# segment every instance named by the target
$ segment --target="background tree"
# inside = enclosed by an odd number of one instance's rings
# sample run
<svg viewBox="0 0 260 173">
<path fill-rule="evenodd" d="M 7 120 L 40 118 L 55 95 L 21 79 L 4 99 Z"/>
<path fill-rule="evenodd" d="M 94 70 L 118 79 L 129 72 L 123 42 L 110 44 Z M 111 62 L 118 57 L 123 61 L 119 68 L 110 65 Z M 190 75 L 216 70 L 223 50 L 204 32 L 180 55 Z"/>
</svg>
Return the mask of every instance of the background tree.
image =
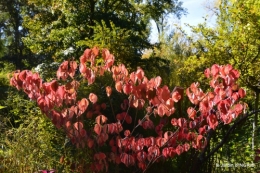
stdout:
<svg viewBox="0 0 260 173">
<path fill-rule="evenodd" d="M 136 64 L 138 59 L 139 59 L 142 51 L 150 46 L 148 39 L 149 35 L 149 24 L 152 13 L 159 17 L 165 14 L 166 10 L 180 16 L 184 11 L 178 1 L 171 1 L 172 3 L 170 7 L 161 4 L 157 10 L 157 4 L 151 3 L 148 1 L 130 1 L 126 0 L 122 1 L 114 0 L 115 1 L 102 0 L 76 1 L 72 0 L 68 1 L 53 1 L 29 0 L 27 4 L 33 6 L 30 10 L 24 13 L 24 23 L 23 27 L 29 30 L 29 35 L 24 38 L 25 45 L 26 43 L 34 53 L 43 54 L 49 57 L 58 58 L 70 57 L 72 52 L 75 57 L 87 47 L 97 46 L 110 48 L 119 59 Z"/>
<path fill-rule="evenodd" d="M 224 64 L 228 63 L 234 65 L 241 73 L 240 85 L 246 87 L 248 94 L 247 101 L 251 110 L 257 110 L 259 107 L 259 69 L 259 40 L 259 27 L 259 17 L 260 13 L 259 8 L 259 2 L 250 0 L 246 1 L 239 1 L 241 0 L 233 1 L 224 0 L 218 2 L 219 6 L 214 10 L 217 17 L 216 27 L 207 27 L 207 21 L 203 24 L 199 24 L 198 26 L 192 27 L 194 34 L 192 38 L 193 50 L 194 55 L 186 59 L 184 67 L 181 72 L 187 79 L 191 76 L 202 76 L 197 72 L 206 66 L 209 66 L 216 63 Z M 240 134 L 244 133 L 245 134 L 243 139 L 236 138 L 235 140 L 242 140 L 244 144 L 243 149 L 249 152 L 244 157 L 248 160 L 254 161 L 254 150 L 258 148 L 258 144 L 257 140 L 260 136 L 257 133 L 259 125 L 258 118 L 258 113 L 244 122 L 249 125 L 251 121 L 254 125 L 247 129 L 237 132 Z M 235 159 L 224 154 L 227 150 L 218 153 L 224 155 L 228 161 Z M 229 150 L 230 153 L 236 153 L 236 150 Z M 252 136 L 248 135 L 250 133 L 254 134 Z M 223 128 L 223 133 L 225 133 L 224 126 Z"/>
<path fill-rule="evenodd" d="M 145 1 L 143 6 L 142 7 L 145 13 L 145 14 L 149 16 L 151 20 L 153 20 L 156 24 L 157 29 L 159 38 L 163 33 L 165 33 L 167 26 L 167 19 L 170 17 L 176 17 L 180 19 L 181 16 L 185 10 L 182 6 L 182 2 L 177 0 L 149 0 Z"/>
<path fill-rule="evenodd" d="M 22 37 L 26 36 L 28 32 L 28 30 L 22 27 L 23 18 L 22 15 L 22 11 L 27 8 L 28 8 L 25 3 L 27 1 L 21 0 L 12 0 L 8 1 L 1 1 L 0 4 L 0 12 L 1 10 L 0 19 L 0 28 L 1 46 L 1 50 L 0 57 L 3 63 L 5 61 L 12 63 L 17 67 L 15 68 L 22 68 L 27 67 L 27 69 L 30 65 L 34 65 L 37 64 L 37 59 L 34 59 L 35 56 L 32 54 L 30 50 L 26 47 L 22 41 Z"/>
</svg>

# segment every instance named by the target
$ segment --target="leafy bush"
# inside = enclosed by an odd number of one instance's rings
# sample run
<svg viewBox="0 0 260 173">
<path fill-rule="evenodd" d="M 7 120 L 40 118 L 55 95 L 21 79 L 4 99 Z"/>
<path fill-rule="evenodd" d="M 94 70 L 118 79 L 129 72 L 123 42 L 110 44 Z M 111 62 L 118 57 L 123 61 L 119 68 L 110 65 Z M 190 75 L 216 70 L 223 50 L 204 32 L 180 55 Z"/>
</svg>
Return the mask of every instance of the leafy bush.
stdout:
<svg viewBox="0 0 260 173">
<path fill-rule="evenodd" d="M 87 49 L 80 58 L 79 72 L 77 70 L 78 64 L 74 61 L 64 61 L 60 66 L 57 72 L 57 79 L 49 82 L 43 82 L 39 75 L 26 70 L 14 73 L 10 83 L 18 89 L 22 89 L 28 95 L 31 100 L 35 100 L 41 110 L 52 122 L 58 129 L 62 129 L 72 144 L 82 153 L 77 156 L 79 162 L 67 162 L 74 171 L 84 172 L 88 170 L 96 172 L 104 171 L 115 172 L 141 171 L 158 172 L 166 169 L 163 165 L 169 160 L 184 161 L 176 156 L 184 155 L 186 159 L 185 163 L 191 166 L 182 168 L 182 172 L 195 172 L 201 170 L 200 165 L 214 153 L 210 152 L 210 140 L 218 127 L 229 123 L 232 130 L 253 113 L 246 113 L 246 105 L 239 100 L 245 96 L 245 91 L 236 84 L 240 73 L 229 65 L 221 66 L 216 64 L 205 70 L 204 74 L 210 81 L 210 88 L 207 92 L 203 92 L 198 83 L 193 83 L 185 90 L 191 105 L 186 108 L 187 114 L 183 115 L 181 110 L 178 114 L 178 105 L 184 98 L 184 89 L 176 87 L 171 92 L 167 85 L 161 86 L 162 77 L 148 79 L 141 68 L 129 74 L 127 69 L 123 64 L 113 65 L 114 57 L 107 49 L 103 49 L 101 58 L 98 48 Z M 162 163 L 159 167 L 151 166 L 158 162 Z M 188 153 L 196 156 L 190 159 Z M 84 87 L 88 84 L 96 87 Z M 227 138 L 226 134 L 223 139 Z"/>
</svg>

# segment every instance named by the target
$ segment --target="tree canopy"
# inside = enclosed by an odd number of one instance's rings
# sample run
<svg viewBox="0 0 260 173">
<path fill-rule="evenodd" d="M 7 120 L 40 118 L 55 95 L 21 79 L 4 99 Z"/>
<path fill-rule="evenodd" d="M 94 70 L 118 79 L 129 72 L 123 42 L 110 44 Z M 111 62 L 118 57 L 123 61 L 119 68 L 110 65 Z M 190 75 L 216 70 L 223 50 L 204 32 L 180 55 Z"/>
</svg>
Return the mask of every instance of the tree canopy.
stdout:
<svg viewBox="0 0 260 173">
<path fill-rule="evenodd" d="M 87 47 L 97 46 L 109 48 L 121 60 L 131 61 L 135 62 L 141 55 L 141 51 L 150 46 L 148 38 L 150 32 L 149 23 L 151 19 L 155 20 L 164 16 L 170 12 L 179 16 L 184 12 L 180 2 L 176 1 L 158 1 L 110 0 L 90 0 L 86 1 L 66 0 L 53 1 L 51 0 L 46 1 L 38 0 L 28 0 L 28 4 L 32 7 L 28 10 L 23 12 L 23 27 L 30 31 L 27 36 L 23 38 L 24 43 L 36 54 L 44 54 L 47 56 L 51 56 L 55 59 L 64 59 L 72 54 L 76 56 Z"/>
</svg>

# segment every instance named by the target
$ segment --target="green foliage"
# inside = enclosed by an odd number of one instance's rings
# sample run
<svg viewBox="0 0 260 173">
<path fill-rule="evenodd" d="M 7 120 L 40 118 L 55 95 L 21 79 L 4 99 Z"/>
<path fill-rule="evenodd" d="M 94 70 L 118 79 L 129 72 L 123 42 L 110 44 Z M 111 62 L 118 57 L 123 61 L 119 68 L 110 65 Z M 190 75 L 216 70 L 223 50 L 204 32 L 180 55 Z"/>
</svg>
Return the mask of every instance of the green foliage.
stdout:
<svg viewBox="0 0 260 173">
<path fill-rule="evenodd" d="M 0 69 L 1 67 L 0 74 L 0 96 L 2 99 L 0 101 L 0 106 L 3 100 L 3 102 L 4 102 L 7 96 L 7 92 L 9 87 L 9 79 L 8 77 L 12 70 L 13 71 L 15 69 L 14 65 L 10 63 L 5 62 L 1 62 L 3 63 L 0 63 Z"/>
<path fill-rule="evenodd" d="M 22 0 L 10 0 L 8 1 L 0 1 L 0 55 L 1 61 L 4 61 L 12 63 L 16 66 L 15 67 L 20 69 L 24 67 L 29 68 L 30 68 L 32 64 L 36 64 L 37 62 L 34 55 L 32 55 L 28 48 L 23 44 L 22 40 L 21 40 L 23 36 L 27 35 L 28 31 L 24 28 L 22 27 L 22 23 L 23 19 L 21 15 L 23 9 L 30 8 L 24 5 L 26 1 Z M 29 64 L 29 66 L 25 64 L 24 63 L 26 60 Z"/>
<path fill-rule="evenodd" d="M 260 13 L 259 8 L 259 1 L 252 1 L 248 0 L 245 6 L 245 1 L 236 1 L 232 3 L 228 1 L 221 1 L 218 12 L 216 10 L 217 20 L 217 24 L 215 28 L 210 28 L 206 26 L 206 23 L 198 25 L 197 27 L 193 27 L 193 30 L 197 35 L 193 41 L 197 56 L 200 57 L 193 63 L 200 63 L 202 57 L 208 60 L 204 64 L 204 66 L 209 66 L 215 63 L 224 64 L 232 64 L 236 68 L 240 70 L 241 74 L 241 84 L 253 90 L 254 91 L 258 91 L 259 73 L 259 57 L 260 47 L 258 46 L 260 41 L 260 37 L 259 33 L 260 23 L 259 17 Z"/>
<path fill-rule="evenodd" d="M 239 128 L 236 129 L 233 135 L 229 138 L 227 143 L 218 151 L 212 159 L 212 170 L 214 170 L 214 172 L 222 172 L 226 171 L 233 172 L 254 172 L 259 171 L 260 166 L 258 161 L 258 163 L 254 161 L 255 150 L 253 149 L 252 148 L 252 130 L 253 130 L 252 126 L 253 116 L 240 124 Z M 219 135 L 214 137 L 213 140 L 214 142 L 212 147 L 215 147 L 222 140 L 230 126 L 223 126 L 223 127 L 215 132 L 220 134 Z"/>
<path fill-rule="evenodd" d="M 189 67 L 194 65 L 199 66 L 202 64 L 190 64 L 190 62 L 185 62 L 189 56 L 193 55 L 191 42 L 188 36 L 181 29 L 177 29 L 168 34 L 163 32 L 160 36 L 159 43 L 155 45 L 153 49 L 149 49 L 144 53 L 143 58 L 149 58 L 149 61 L 153 61 L 153 58 L 161 59 L 161 60 L 166 62 L 165 65 L 167 64 L 167 68 L 166 67 L 158 69 L 161 71 L 163 76 L 163 79 L 166 80 L 169 85 L 173 87 L 176 86 L 189 87 L 190 83 L 194 82 L 195 76 L 189 75 L 190 71 L 195 69 Z M 166 77 L 161 69 L 168 69 Z M 196 71 L 202 71 L 206 68 L 196 69 Z M 196 76 L 198 78 L 202 78 L 201 73 Z"/>
<path fill-rule="evenodd" d="M 247 98 L 245 99 L 248 104 L 250 110 L 257 110 L 259 100 L 256 99 L 256 93 L 259 93 L 259 54 L 260 50 L 258 45 L 260 40 L 259 33 L 259 23 L 260 25 L 259 16 L 260 14 L 258 1 L 231 1 L 225 0 L 227 1 L 220 1 L 219 7 L 215 14 L 217 15 L 217 23 L 214 28 L 208 27 L 206 22 L 197 26 L 192 27 L 193 31 L 192 41 L 193 55 L 184 60 L 184 67 L 178 70 L 185 81 L 190 81 L 195 77 L 204 86 L 205 81 L 202 77 L 202 69 L 215 63 L 222 64 L 231 64 L 240 71 L 241 80 L 240 81 L 240 85 L 247 89 Z M 254 150 L 256 147 L 259 136 L 256 129 L 251 126 L 259 127 L 258 117 L 257 115 L 244 122 L 237 130 L 226 145 L 222 148 L 217 153 L 211 160 L 214 172 L 254 172 L 259 169 L 259 163 L 254 163 Z M 218 146 L 217 145 L 227 132 L 228 126 L 222 126 L 219 130 L 223 135 L 216 136 L 212 144 L 212 147 Z M 234 166 L 235 163 L 248 164 L 256 164 L 252 167 Z M 224 167 L 217 167 L 216 164 L 222 165 L 227 164 Z M 234 164 L 232 167 L 227 167 L 228 164 Z"/>
<path fill-rule="evenodd" d="M 101 20 L 101 22 L 95 22 L 95 26 L 91 27 L 92 28 L 94 33 L 92 37 L 88 38 L 87 36 L 84 40 L 79 40 L 76 44 L 77 46 L 84 47 L 92 47 L 97 46 L 100 48 L 107 48 L 113 52 L 116 57 L 119 57 L 119 62 L 117 63 L 136 63 L 133 58 L 137 58 L 137 52 L 132 48 L 136 48 L 139 47 L 138 42 L 135 42 L 131 40 L 135 34 L 133 30 L 128 30 L 123 28 L 123 29 L 117 26 L 111 21 L 107 24 L 104 20 Z"/>
<path fill-rule="evenodd" d="M 56 60 L 63 60 L 69 58 L 72 54 L 76 57 L 80 56 L 82 51 L 88 47 L 99 46 L 108 48 L 121 62 L 128 63 L 135 67 L 140 59 L 141 51 L 150 47 L 148 40 L 150 29 L 149 23 L 151 19 L 158 21 L 159 18 L 166 18 L 167 15 L 174 14 L 180 17 L 184 10 L 181 6 L 182 5 L 178 0 L 160 2 L 154 1 L 140 1 L 116 0 L 112 1 L 102 0 L 91 0 L 79 2 L 75 0 L 64 1 L 66 0 L 55 1 L 29 0 L 27 5 L 31 9 L 25 8 L 23 11 L 23 27 L 29 30 L 29 34 L 22 38 L 25 45 L 29 47 L 31 51 L 46 58 L 52 57 Z M 69 54 L 67 50 L 71 50 Z"/>
<path fill-rule="evenodd" d="M 53 62 L 51 63 L 42 63 L 38 65 L 36 65 L 38 66 L 34 68 L 34 72 L 35 71 L 40 74 L 43 80 L 48 81 L 53 80 L 51 79 L 55 78 L 56 74 L 56 70 L 58 69 L 59 65 L 57 62 Z"/>
<path fill-rule="evenodd" d="M 1 133 L 0 138 L 1 149 L 0 150 L 0 172 L 13 173 L 22 173 L 37 172 L 43 169 L 54 169 L 58 172 L 70 172 L 71 166 L 76 165 L 84 156 L 84 160 L 87 164 L 89 157 L 85 154 L 89 151 L 81 151 L 75 148 L 65 137 L 65 133 L 57 129 L 46 116 L 41 114 L 41 112 L 34 102 L 28 101 L 22 93 L 15 93 L 9 90 L 8 98 L 4 104 L 5 108 L 0 110 L 0 117 L 1 121 L 0 130 Z"/>
</svg>

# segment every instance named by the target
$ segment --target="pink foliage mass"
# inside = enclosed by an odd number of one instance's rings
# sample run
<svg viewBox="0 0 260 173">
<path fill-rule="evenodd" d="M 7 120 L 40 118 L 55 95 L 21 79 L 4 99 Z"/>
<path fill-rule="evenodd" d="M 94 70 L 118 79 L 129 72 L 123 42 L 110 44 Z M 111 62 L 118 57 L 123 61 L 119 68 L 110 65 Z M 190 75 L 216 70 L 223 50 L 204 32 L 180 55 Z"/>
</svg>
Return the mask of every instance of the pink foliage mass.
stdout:
<svg viewBox="0 0 260 173">
<path fill-rule="evenodd" d="M 99 49 L 95 47 L 92 49 L 87 49 L 81 57 L 79 66 L 75 61 L 64 61 L 60 66 L 57 72 L 57 80 L 44 83 L 38 74 L 27 70 L 14 72 L 10 82 L 10 84 L 18 89 L 22 89 L 31 99 L 36 101 L 42 112 L 48 116 L 56 127 L 64 129 L 67 135 L 77 147 L 82 147 L 97 148 L 106 144 L 111 148 L 109 152 L 104 152 L 100 151 L 94 154 L 91 169 L 96 172 L 108 170 L 108 161 L 117 164 L 123 163 L 128 167 L 136 165 L 144 171 L 150 163 L 168 158 L 174 157 L 188 151 L 192 147 L 199 150 L 204 148 L 207 144 L 206 135 L 209 129 L 216 129 L 220 123 L 229 124 L 241 114 L 245 110 L 245 105 L 238 100 L 245 97 L 245 90 L 238 87 L 237 81 L 239 77 L 239 72 L 230 65 L 221 66 L 216 64 L 205 70 L 205 75 L 210 81 L 211 91 L 205 92 L 199 87 L 199 83 L 193 83 L 186 90 L 186 94 L 190 101 L 195 106 L 187 108 L 187 116 L 179 118 L 174 117 L 176 103 L 183 99 L 184 95 L 183 89 L 179 87 L 172 91 L 165 85 L 161 87 L 161 77 L 156 77 L 149 80 L 142 69 L 138 68 L 135 72 L 129 73 L 124 64 L 113 65 L 115 58 L 106 48 L 102 50 L 101 58 L 103 62 L 100 66 L 96 64 L 96 59 L 99 58 Z M 98 93 L 91 93 L 85 98 L 77 101 L 77 92 L 80 82 L 74 79 L 74 75 L 78 67 L 82 77 L 87 80 L 89 85 L 95 82 L 95 78 L 102 75 L 106 72 L 110 73 L 114 81 L 114 91 L 112 86 L 105 86 L 108 100 L 115 91 L 128 96 L 128 100 L 122 100 L 120 107 L 123 110 L 112 116 L 102 114 L 102 110 L 106 109 L 106 104 L 99 102 Z M 141 127 L 146 130 L 154 130 L 157 135 L 153 136 L 134 136 L 133 134 L 137 127 Z M 129 108 L 147 111 L 145 116 L 134 123 L 134 116 L 128 113 Z M 93 129 L 86 129 L 83 119 L 95 119 L 95 124 Z M 169 121 L 173 127 L 174 131 L 163 131 L 163 128 Z M 161 119 L 157 124 L 151 120 L 151 115 Z M 124 124 L 128 124 L 134 126 L 130 129 L 124 129 Z M 59 80 L 67 81 L 65 85 L 60 84 Z"/>
</svg>

